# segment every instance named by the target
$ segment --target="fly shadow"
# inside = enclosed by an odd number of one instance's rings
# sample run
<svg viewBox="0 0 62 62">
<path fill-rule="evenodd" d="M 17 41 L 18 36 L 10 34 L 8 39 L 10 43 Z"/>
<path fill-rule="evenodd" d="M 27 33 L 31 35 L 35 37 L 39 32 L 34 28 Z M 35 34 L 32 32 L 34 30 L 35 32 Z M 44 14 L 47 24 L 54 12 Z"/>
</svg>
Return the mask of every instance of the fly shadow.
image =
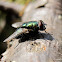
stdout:
<svg viewBox="0 0 62 62">
<path fill-rule="evenodd" d="M 29 40 L 33 41 L 37 39 L 44 39 L 51 40 L 52 42 L 53 38 L 51 35 L 52 34 L 47 33 L 35 32 L 30 32 L 28 33 L 22 34 L 16 37 L 16 38 L 21 40 L 19 40 L 20 44 L 22 42 L 29 41 Z"/>
</svg>

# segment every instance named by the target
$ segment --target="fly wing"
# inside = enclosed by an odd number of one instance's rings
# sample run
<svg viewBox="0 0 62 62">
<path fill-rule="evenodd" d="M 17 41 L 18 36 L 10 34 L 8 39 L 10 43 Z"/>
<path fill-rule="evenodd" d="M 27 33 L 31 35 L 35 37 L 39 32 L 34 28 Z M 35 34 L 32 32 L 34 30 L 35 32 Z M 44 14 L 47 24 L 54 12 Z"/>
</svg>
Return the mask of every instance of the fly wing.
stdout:
<svg viewBox="0 0 62 62">
<path fill-rule="evenodd" d="M 21 27 L 23 23 L 24 22 L 17 22 L 13 24 L 12 23 L 12 27 L 17 28 Z"/>
<path fill-rule="evenodd" d="M 22 34 L 23 33 L 28 32 L 28 30 L 26 29 L 20 28 L 18 29 L 11 35 L 6 39 L 2 42 L 6 42 L 10 41 L 16 37 Z"/>
<path fill-rule="evenodd" d="M 6 42 L 11 40 L 17 36 L 21 34 L 19 33 L 22 33 L 22 30 L 23 32 L 22 28 L 20 28 L 17 30 L 11 35 L 6 39 L 2 42 Z"/>
</svg>

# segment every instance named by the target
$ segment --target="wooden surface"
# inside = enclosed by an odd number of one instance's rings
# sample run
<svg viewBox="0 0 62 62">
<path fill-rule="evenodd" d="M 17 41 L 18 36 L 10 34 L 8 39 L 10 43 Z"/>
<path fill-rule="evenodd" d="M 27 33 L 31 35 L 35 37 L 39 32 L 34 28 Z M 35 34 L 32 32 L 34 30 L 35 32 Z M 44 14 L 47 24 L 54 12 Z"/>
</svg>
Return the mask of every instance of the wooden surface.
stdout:
<svg viewBox="0 0 62 62">
<path fill-rule="evenodd" d="M 2 54 L 3 56 L 1 60 L 1 62 L 5 61 L 7 62 L 11 62 L 9 61 L 14 62 L 62 62 L 62 34 L 61 36 L 62 32 L 62 20 L 61 16 L 62 18 L 61 13 L 62 13 L 60 8 L 61 8 L 61 0 L 57 1 L 59 0 L 46 0 L 49 2 L 44 6 L 41 5 L 39 9 L 39 7 L 37 8 L 36 9 L 34 3 L 31 4 L 30 2 L 30 4 L 26 9 L 23 17 L 22 18 L 23 21 L 37 20 L 38 21 L 40 19 L 44 21 L 47 25 L 46 28 L 47 28 L 46 30 L 48 33 L 43 32 L 39 31 L 40 32 L 34 35 L 33 33 L 31 34 L 32 33 L 27 33 L 21 36 L 23 37 L 18 39 L 13 39 L 13 41 L 11 41 L 12 46 L 8 49 Z M 55 4 L 57 3 L 58 5 Z M 54 4 L 54 8 L 53 6 Z"/>
</svg>

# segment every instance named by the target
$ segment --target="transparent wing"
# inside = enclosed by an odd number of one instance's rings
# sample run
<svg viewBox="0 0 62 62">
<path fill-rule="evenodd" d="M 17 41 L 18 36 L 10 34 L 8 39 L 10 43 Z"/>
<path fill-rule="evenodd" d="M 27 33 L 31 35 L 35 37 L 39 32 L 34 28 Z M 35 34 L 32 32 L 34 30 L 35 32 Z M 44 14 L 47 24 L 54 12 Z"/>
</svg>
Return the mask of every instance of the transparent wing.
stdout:
<svg viewBox="0 0 62 62">
<path fill-rule="evenodd" d="M 10 41 L 16 37 L 22 34 L 23 33 L 25 33 L 29 31 L 26 29 L 20 28 L 18 29 L 11 35 L 6 39 L 2 42 L 6 42 Z"/>
<path fill-rule="evenodd" d="M 23 30 L 24 29 L 20 28 L 17 30 L 11 35 L 6 39 L 2 42 L 5 42 L 10 41 L 12 39 L 19 35 L 20 35 L 20 32 L 21 34 Z"/>
<path fill-rule="evenodd" d="M 13 24 L 12 23 L 12 27 L 17 28 L 21 27 L 23 23 L 21 22 L 17 22 Z"/>
</svg>

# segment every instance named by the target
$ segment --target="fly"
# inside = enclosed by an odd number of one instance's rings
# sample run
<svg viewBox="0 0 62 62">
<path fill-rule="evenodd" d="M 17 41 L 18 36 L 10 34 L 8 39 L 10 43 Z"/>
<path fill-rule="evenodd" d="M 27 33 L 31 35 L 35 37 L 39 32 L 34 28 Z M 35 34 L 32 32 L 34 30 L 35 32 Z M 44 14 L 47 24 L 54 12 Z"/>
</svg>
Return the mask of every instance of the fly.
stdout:
<svg viewBox="0 0 62 62">
<path fill-rule="evenodd" d="M 15 38 L 15 37 L 21 35 L 19 34 L 26 33 L 28 31 L 39 31 L 37 30 L 45 31 L 46 28 L 44 22 L 41 20 L 38 21 L 40 22 L 34 21 L 32 21 L 23 23 L 19 22 L 12 24 L 12 27 L 17 28 L 18 28 L 15 32 L 6 39 L 2 42 L 5 42 L 10 41 Z"/>
</svg>

